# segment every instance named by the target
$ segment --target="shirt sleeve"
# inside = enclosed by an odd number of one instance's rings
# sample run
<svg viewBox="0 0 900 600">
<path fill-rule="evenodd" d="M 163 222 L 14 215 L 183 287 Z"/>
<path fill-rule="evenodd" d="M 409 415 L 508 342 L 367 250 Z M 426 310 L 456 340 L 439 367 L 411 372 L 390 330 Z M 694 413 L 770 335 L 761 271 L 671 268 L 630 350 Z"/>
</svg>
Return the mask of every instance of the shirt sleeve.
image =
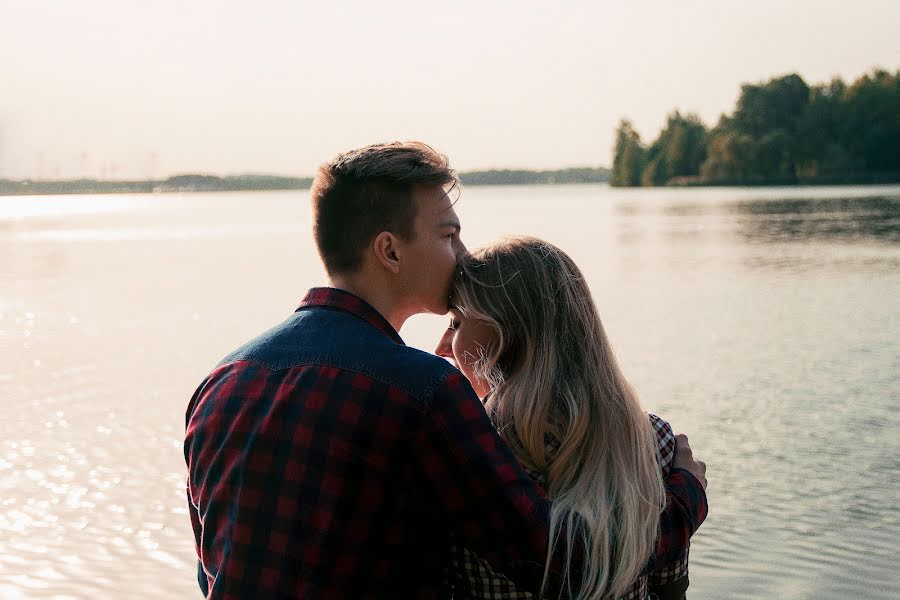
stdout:
<svg viewBox="0 0 900 600">
<path fill-rule="evenodd" d="M 651 571 L 676 562 L 684 558 L 692 534 L 696 531 L 705 519 L 708 511 L 706 495 L 700 482 L 687 470 L 675 467 L 664 480 L 667 503 L 660 520 L 660 536 L 654 556 L 650 564 Z"/>
<path fill-rule="evenodd" d="M 500 437 L 467 380 L 456 370 L 449 374 L 432 398 L 415 441 L 415 446 L 424 476 L 450 520 L 450 525 L 460 543 L 487 561 L 493 567 L 527 589 L 534 585 L 540 586 L 541 580 L 535 573 L 543 574 L 549 535 L 549 502 L 544 492 L 521 467 L 510 449 Z M 532 576 L 524 575 L 527 570 L 532 570 Z M 517 576 L 514 571 L 524 571 Z"/>
<path fill-rule="evenodd" d="M 666 489 L 667 507 L 661 518 L 661 535 L 655 556 L 651 563 L 651 582 L 655 574 L 661 577 L 658 581 L 669 581 L 682 578 L 686 580 L 690 534 L 684 539 L 683 525 L 672 521 L 672 510 L 677 503 L 686 508 L 685 515 L 688 519 L 691 535 L 705 519 L 708 511 L 707 497 L 702 486 L 696 478 L 687 470 L 673 467 L 676 444 L 675 435 L 670 424 L 656 415 L 648 414 L 649 418 L 657 439 L 657 454 Z"/>
<path fill-rule="evenodd" d="M 664 564 L 658 563 L 656 568 L 649 573 L 648 581 L 652 592 L 662 600 L 668 600 L 672 598 L 682 598 L 688 586 L 688 561 L 689 547 L 682 550 L 681 556 L 675 561 Z M 663 477 L 667 477 L 672 468 L 676 444 L 674 431 L 667 421 L 653 414 L 648 414 L 650 421 L 656 436 L 658 461 Z"/>
<path fill-rule="evenodd" d="M 657 458 L 662 474 L 664 478 L 668 475 L 672 467 L 676 445 L 675 436 L 671 426 L 667 421 L 651 413 L 648 416 L 652 427 L 656 436 L 657 446 Z"/>
<path fill-rule="evenodd" d="M 520 466 L 512 452 L 500 437 L 470 385 L 457 370 L 448 375 L 431 400 L 417 435 L 416 446 L 421 467 L 441 503 L 460 542 L 525 589 L 540 591 L 541 577 L 535 577 L 535 572 L 543 572 L 548 545 L 550 504 L 543 491 Z M 661 536 L 655 559 L 666 561 L 679 555 L 705 516 L 706 510 L 705 496 L 699 482 L 683 469 L 675 469 L 666 480 L 668 504 L 661 518 Z"/>
</svg>

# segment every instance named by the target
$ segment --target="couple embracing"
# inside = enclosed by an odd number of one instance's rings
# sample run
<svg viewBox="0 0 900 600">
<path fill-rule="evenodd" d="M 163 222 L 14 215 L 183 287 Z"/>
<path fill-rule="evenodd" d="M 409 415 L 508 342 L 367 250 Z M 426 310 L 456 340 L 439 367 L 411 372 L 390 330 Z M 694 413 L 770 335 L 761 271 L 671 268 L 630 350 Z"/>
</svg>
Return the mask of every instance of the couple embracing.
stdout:
<svg viewBox="0 0 900 600">
<path fill-rule="evenodd" d="M 535 238 L 512 238 L 469 254 L 460 238 L 461 226 L 448 193 L 458 182 L 446 158 L 423 143 L 378 144 L 342 154 L 320 168 L 311 191 L 314 237 L 331 286 L 311 289 L 291 317 L 225 357 L 197 389 L 188 406 L 185 448 L 189 509 L 196 541 L 199 586 L 207 598 L 552 598 L 617 599 L 682 598 L 686 589 L 688 541 L 707 515 L 705 465 L 693 459 L 685 436 L 675 436 L 667 422 L 645 412 L 618 366 L 583 276 L 566 253 Z M 448 313 L 452 320 L 434 355 L 405 346 L 397 331 L 416 313 Z"/>
</svg>

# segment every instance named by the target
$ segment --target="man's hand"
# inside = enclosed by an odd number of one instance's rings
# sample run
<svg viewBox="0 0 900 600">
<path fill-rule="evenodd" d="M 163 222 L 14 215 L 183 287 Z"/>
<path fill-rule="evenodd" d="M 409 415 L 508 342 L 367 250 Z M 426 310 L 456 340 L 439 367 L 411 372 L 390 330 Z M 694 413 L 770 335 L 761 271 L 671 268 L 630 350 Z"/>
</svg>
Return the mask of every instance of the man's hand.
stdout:
<svg viewBox="0 0 900 600">
<path fill-rule="evenodd" d="M 676 445 L 673 463 L 673 468 L 681 468 L 685 469 L 695 476 L 701 484 L 704 490 L 707 488 L 706 469 L 706 464 L 702 461 L 694 460 L 687 435 L 681 434 L 675 435 Z"/>
</svg>

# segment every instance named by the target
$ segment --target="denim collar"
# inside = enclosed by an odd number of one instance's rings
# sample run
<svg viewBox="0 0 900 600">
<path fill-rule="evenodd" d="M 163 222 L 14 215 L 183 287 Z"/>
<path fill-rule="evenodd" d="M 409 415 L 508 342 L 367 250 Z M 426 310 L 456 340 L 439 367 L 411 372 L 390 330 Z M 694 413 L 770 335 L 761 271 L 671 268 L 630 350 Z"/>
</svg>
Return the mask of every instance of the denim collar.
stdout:
<svg viewBox="0 0 900 600">
<path fill-rule="evenodd" d="M 398 333 L 386 319 L 374 308 L 363 299 L 347 291 L 335 288 L 323 287 L 309 289 L 296 311 L 314 307 L 326 308 L 348 312 L 362 319 L 398 344 L 405 345 Z"/>
</svg>

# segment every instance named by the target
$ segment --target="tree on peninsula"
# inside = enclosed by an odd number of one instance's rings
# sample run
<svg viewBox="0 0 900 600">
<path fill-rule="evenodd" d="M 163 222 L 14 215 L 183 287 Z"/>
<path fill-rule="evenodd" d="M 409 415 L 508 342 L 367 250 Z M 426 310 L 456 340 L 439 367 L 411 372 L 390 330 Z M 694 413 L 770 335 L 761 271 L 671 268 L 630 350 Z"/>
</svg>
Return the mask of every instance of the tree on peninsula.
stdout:
<svg viewBox="0 0 900 600">
<path fill-rule="evenodd" d="M 628 120 L 622 120 L 617 130 L 613 167 L 610 176 L 610 184 L 614 186 L 636 186 L 641 184 L 641 175 L 644 168 L 645 150 L 638 134 Z"/>
<path fill-rule="evenodd" d="M 790 74 L 760 83 L 743 85 L 733 114 L 722 116 L 714 128 L 708 131 L 698 117 L 673 112 L 655 141 L 645 149 L 628 122 L 623 119 L 617 131 L 612 185 L 628 186 L 643 185 L 701 184 L 818 183 L 900 181 L 900 72 L 874 70 L 848 86 L 839 79 L 810 87 L 798 74 Z"/>
</svg>

